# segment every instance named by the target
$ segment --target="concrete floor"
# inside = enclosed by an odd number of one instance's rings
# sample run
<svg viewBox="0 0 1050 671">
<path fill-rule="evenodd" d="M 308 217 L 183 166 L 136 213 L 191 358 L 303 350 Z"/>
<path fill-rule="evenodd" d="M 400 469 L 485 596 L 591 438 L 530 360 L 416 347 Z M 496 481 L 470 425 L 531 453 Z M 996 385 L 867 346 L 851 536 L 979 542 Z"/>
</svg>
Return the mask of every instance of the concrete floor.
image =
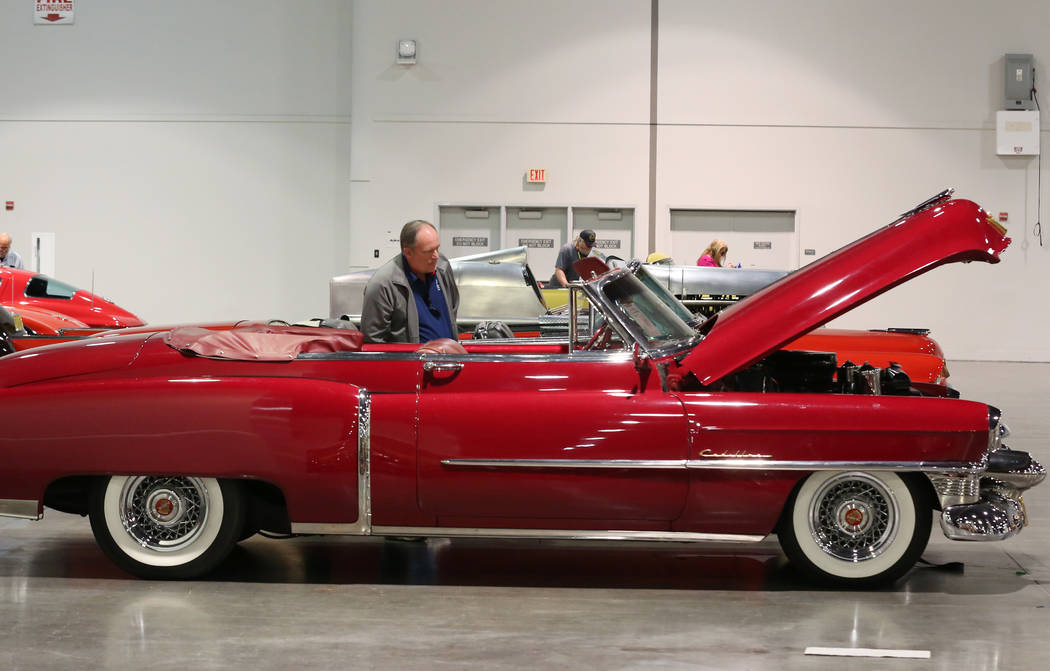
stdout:
<svg viewBox="0 0 1050 671">
<path fill-rule="evenodd" d="M 862 592 L 814 589 L 788 570 L 774 538 L 752 546 L 615 545 L 544 541 L 431 540 L 424 543 L 342 538 L 250 539 L 208 580 L 182 583 L 146 582 L 121 573 L 97 550 L 86 520 L 48 510 L 42 522 L 0 520 L 0 625 L 6 637 L 0 653 L 0 669 L 344 669 L 583 668 L 610 669 L 1046 669 L 1050 649 L 1050 486 L 1047 482 L 1025 497 L 1032 523 L 1020 536 L 1002 543 L 949 543 L 936 528 L 925 558 L 934 565 L 960 561 L 963 566 L 918 568 L 890 590 Z M 952 363 L 952 382 L 965 396 L 998 405 L 1014 433 L 1007 442 L 1050 464 L 1050 364 L 970 363 Z M 866 659 L 804 656 L 807 646 L 930 650 L 931 659 Z"/>
</svg>

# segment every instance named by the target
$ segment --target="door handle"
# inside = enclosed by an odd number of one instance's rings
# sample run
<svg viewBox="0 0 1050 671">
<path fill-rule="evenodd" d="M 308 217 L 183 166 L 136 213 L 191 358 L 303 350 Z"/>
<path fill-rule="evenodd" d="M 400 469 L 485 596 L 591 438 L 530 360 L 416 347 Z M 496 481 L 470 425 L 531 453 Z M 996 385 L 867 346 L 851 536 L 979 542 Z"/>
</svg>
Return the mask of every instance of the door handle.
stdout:
<svg viewBox="0 0 1050 671">
<path fill-rule="evenodd" d="M 463 362 L 446 362 L 426 361 L 423 365 L 423 370 L 427 372 L 453 372 L 458 371 L 463 368 Z"/>
</svg>

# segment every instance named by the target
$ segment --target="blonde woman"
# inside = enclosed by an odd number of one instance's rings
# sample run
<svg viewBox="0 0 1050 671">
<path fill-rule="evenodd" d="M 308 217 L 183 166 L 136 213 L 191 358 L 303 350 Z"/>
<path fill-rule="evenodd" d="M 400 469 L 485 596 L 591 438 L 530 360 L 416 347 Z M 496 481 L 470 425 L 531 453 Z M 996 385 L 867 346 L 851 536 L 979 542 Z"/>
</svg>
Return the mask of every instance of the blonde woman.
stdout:
<svg viewBox="0 0 1050 671">
<path fill-rule="evenodd" d="M 697 261 L 697 266 L 712 267 L 720 267 L 724 266 L 725 261 L 728 250 L 728 246 L 726 242 L 719 239 L 714 239 L 705 249 Z"/>
</svg>

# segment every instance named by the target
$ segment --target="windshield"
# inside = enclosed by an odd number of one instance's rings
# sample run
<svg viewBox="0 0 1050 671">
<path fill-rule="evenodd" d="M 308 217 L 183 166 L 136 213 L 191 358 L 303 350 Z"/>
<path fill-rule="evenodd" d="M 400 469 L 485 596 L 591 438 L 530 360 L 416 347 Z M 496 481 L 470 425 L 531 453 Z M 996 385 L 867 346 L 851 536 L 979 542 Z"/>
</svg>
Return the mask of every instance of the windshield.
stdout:
<svg viewBox="0 0 1050 671">
<path fill-rule="evenodd" d="M 683 344 L 695 336 L 694 330 L 670 307 L 632 274 L 625 273 L 601 286 L 601 291 L 617 311 L 620 318 L 629 331 L 644 344 L 651 349 L 679 342 Z"/>
<path fill-rule="evenodd" d="M 76 288 L 51 278 L 44 275 L 35 275 L 27 282 L 24 296 L 34 298 L 72 299 L 77 290 Z"/>
<path fill-rule="evenodd" d="M 706 318 L 701 315 L 693 313 L 672 294 L 669 289 L 650 274 L 643 265 L 638 265 L 636 275 L 648 289 L 674 312 L 680 319 L 694 328 L 703 322 Z"/>
</svg>

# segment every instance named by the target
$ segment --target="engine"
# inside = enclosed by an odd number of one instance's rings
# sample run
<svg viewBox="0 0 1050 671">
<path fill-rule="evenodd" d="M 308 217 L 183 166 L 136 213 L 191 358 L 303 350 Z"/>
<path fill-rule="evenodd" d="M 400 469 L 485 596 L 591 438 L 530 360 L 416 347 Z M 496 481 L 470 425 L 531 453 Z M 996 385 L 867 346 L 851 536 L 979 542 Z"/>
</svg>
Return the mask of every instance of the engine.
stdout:
<svg viewBox="0 0 1050 671">
<path fill-rule="evenodd" d="M 722 389 L 730 391 L 863 394 L 868 395 L 911 395 L 915 393 L 908 376 L 895 362 L 885 368 L 877 368 L 868 363 L 859 366 L 849 360 L 838 366 L 835 353 L 807 351 L 780 350 L 746 369 L 725 378 Z"/>
</svg>

